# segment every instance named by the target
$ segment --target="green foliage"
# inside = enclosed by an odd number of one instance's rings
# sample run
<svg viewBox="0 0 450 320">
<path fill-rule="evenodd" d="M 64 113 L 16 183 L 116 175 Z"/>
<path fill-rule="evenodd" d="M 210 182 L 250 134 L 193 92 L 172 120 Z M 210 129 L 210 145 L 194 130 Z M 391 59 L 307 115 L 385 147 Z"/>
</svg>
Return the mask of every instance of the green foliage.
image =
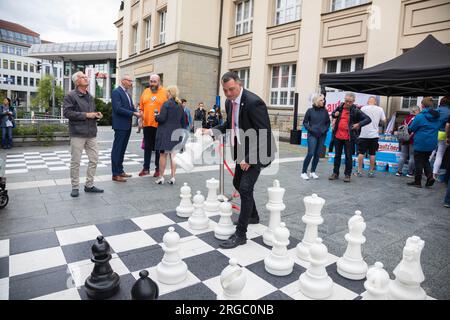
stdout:
<svg viewBox="0 0 450 320">
<path fill-rule="evenodd" d="M 103 114 L 103 118 L 98 122 L 98 125 L 103 126 L 111 126 L 112 124 L 112 104 L 111 102 L 107 103 L 103 102 L 101 99 L 95 98 L 95 102 L 96 108 L 97 111 L 102 113 Z"/>
<path fill-rule="evenodd" d="M 52 82 L 54 78 L 48 75 L 40 80 L 38 88 L 37 95 L 32 101 L 33 106 L 37 107 L 38 106 L 42 106 L 48 112 L 52 103 Z M 55 86 L 55 101 L 56 105 L 61 105 L 64 97 L 63 89 L 59 86 Z"/>
</svg>

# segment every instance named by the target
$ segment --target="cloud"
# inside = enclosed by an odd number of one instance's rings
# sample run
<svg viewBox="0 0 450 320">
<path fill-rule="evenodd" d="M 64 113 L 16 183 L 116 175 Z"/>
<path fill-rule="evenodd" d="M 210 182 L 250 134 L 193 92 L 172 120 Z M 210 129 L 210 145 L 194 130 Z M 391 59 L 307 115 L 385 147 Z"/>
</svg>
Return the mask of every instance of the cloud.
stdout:
<svg viewBox="0 0 450 320">
<path fill-rule="evenodd" d="M 9 21 L 20 24 L 40 34 L 41 39 L 56 42 L 92 41 L 103 40 L 113 40 L 117 38 L 117 30 L 113 23 L 117 20 L 120 3 L 120 0 L 79 0 L 75 1 L 61 0 L 2 0 L 0 3 L 0 19 Z"/>
</svg>

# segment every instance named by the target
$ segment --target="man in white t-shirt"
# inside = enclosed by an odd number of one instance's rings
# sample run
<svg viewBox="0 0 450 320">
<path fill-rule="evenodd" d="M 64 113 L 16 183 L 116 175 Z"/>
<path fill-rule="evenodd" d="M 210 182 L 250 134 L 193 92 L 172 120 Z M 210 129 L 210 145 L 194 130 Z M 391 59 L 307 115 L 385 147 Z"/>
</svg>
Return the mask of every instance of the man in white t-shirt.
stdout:
<svg viewBox="0 0 450 320">
<path fill-rule="evenodd" d="M 372 178 L 374 177 L 375 165 L 375 155 L 378 150 L 379 146 L 378 142 L 379 138 L 379 125 L 386 123 L 386 117 L 384 111 L 381 107 L 377 106 L 377 102 L 376 98 L 372 96 L 369 99 L 366 106 L 362 107 L 361 110 L 363 112 L 372 119 L 371 123 L 361 128 L 361 133 L 358 140 L 358 169 L 355 175 L 362 177 L 362 172 L 363 160 L 366 153 L 368 152 L 370 156 L 370 168 L 368 176 Z"/>
</svg>

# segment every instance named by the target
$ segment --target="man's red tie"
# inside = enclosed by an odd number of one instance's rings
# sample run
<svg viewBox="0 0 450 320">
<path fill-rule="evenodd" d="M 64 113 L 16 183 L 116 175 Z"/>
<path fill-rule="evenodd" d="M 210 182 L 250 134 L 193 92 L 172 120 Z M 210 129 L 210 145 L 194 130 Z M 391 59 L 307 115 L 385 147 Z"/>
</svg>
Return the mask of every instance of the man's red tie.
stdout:
<svg viewBox="0 0 450 320">
<path fill-rule="evenodd" d="M 236 102 L 232 102 L 232 124 L 231 141 L 231 145 L 234 146 L 235 144 L 235 138 L 236 134 L 235 129 L 235 115 L 237 107 L 237 103 Z"/>
</svg>

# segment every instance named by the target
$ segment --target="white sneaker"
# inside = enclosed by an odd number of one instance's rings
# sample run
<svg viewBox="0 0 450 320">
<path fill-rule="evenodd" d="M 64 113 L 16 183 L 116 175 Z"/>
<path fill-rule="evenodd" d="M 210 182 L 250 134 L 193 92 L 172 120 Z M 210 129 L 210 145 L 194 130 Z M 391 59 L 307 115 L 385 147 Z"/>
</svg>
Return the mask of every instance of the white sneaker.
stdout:
<svg viewBox="0 0 450 320">
<path fill-rule="evenodd" d="M 319 176 L 314 172 L 312 173 L 311 173 L 310 177 L 311 175 L 311 178 L 315 179 L 319 179 Z"/>
<path fill-rule="evenodd" d="M 168 183 L 172 185 L 174 185 L 176 180 L 175 179 L 173 176 L 169 181 Z"/>
<path fill-rule="evenodd" d="M 160 177 L 156 180 L 155 181 L 156 184 L 163 185 L 165 182 L 164 176 L 163 178 L 162 176 Z"/>
<path fill-rule="evenodd" d="M 308 173 L 303 173 L 302 175 L 301 173 L 301 178 L 304 180 L 309 180 L 309 178 L 307 174 Z"/>
</svg>

